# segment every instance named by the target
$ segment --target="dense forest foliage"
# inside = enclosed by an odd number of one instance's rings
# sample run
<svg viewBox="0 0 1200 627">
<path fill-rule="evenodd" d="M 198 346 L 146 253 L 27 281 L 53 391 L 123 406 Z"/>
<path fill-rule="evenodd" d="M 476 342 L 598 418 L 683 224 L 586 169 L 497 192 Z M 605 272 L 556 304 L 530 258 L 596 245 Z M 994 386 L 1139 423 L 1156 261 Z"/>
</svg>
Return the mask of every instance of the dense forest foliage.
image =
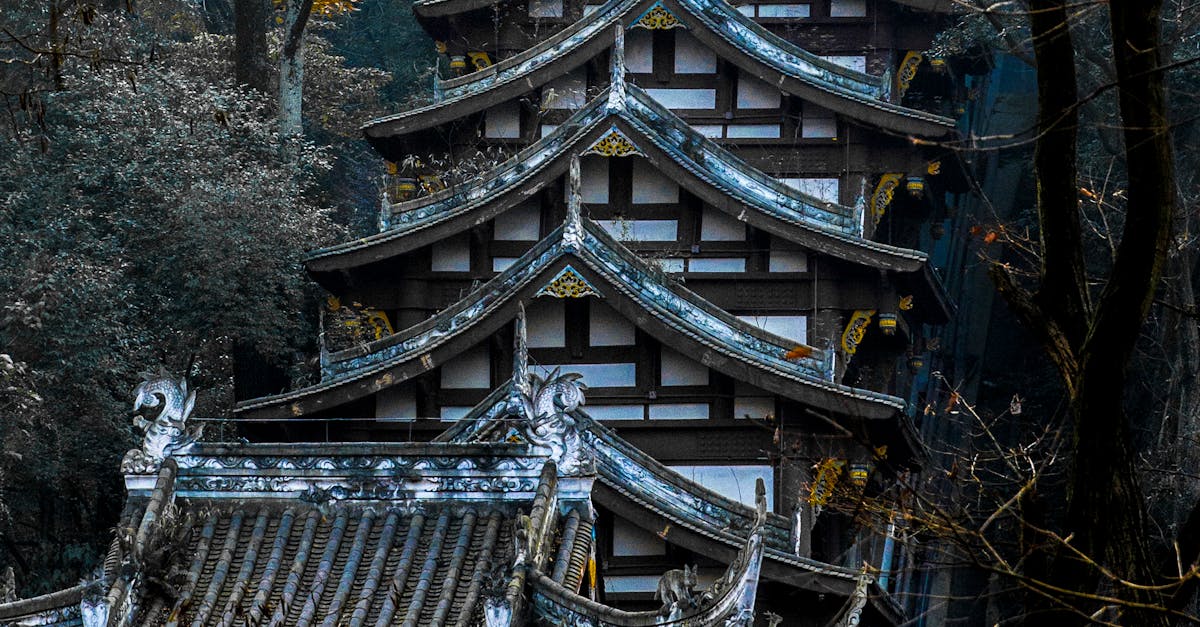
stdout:
<svg viewBox="0 0 1200 627">
<path fill-rule="evenodd" d="M 306 251 L 367 228 L 377 219 L 379 162 L 358 137 L 358 124 L 385 111 L 381 96 L 394 103 L 430 86 L 411 83 L 431 62 L 415 50 L 432 50 L 404 1 L 362 2 L 355 12 L 311 19 L 306 37 L 305 139 L 280 138 L 274 95 L 236 84 L 231 4 L 159 0 L 102 4 L 69 1 L 5 3 L 0 14 L 0 85 L 6 108 L 0 135 L 0 291 L 6 295 L 0 319 L 0 561 L 14 566 L 23 596 L 73 584 L 95 566 L 111 535 L 124 497 L 117 463 L 136 440 L 129 418 L 130 391 L 141 371 L 162 366 L 186 374 L 203 390 L 196 416 L 224 416 L 232 400 L 233 348 L 244 345 L 303 379 L 313 336 L 312 291 L 299 262 Z M 267 33 L 275 49 L 278 33 Z"/>
<path fill-rule="evenodd" d="M 15 567 L 22 596 L 72 584 L 97 564 L 123 503 L 118 461 L 136 439 L 128 415 L 130 391 L 142 370 L 162 366 L 187 374 L 202 392 L 197 417 L 224 416 L 233 398 L 234 354 L 248 352 L 287 371 L 294 383 L 310 381 L 315 292 L 300 266 L 304 252 L 375 226 L 381 164 L 358 136 L 357 124 L 426 96 L 434 47 L 412 20 L 408 0 L 357 0 L 297 20 L 294 3 L 263 4 L 262 59 L 236 30 L 241 0 L 49 0 L 6 4 L 0 8 L 0 88 L 6 107 L 0 126 L 0 419 L 0 564 Z M 1031 2 L 962 4 L 967 14 L 938 43 L 947 54 L 983 45 L 1038 69 L 1038 120 L 1001 137 L 965 138 L 958 149 L 1032 153 L 1031 204 L 1012 215 L 991 214 L 984 198 L 977 228 L 992 235 L 978 251 L 1013 314 L 995 334 L 1027 343 L 1022 359 L 984 365 L 1002 385 L 979 405 L 953 391 L 930 419 L 963 421 L 962 441 L 940 443 L 932 468 L 885 496 L 888 517 L 902 503 L 901 534 L 930 560 L 983 572 L 996 620 L 1166 624 L 1194 612 L 1200 550 L 1200 311 L 1194 291 L 1200 252 L 1193 233 L 1200 187 L 1199 12 L 1186 1 Z M 281 73 L 293 22 L 305 33 L 302 134 L 281 125 Z"/>
</svg>

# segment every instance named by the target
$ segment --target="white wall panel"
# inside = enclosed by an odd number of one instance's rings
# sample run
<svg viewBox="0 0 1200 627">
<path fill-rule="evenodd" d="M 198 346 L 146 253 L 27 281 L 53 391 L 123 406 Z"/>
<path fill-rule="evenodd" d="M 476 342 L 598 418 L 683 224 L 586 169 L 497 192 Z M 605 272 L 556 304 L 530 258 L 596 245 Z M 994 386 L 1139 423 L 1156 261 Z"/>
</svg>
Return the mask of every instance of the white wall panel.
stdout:
<svg viewBox="0 0 1200 627">
<path fill-rule="evenodd" d="M 696 273 L 730 273 L 745 272 L 746 259 L 742 258 L 691 258 L 688 264 L 688 271 Z"/>
<path fill-rule="evenodd" d="M 701 223 L 701 241 L 744 241 L 746 237 L 746 227 L 745 223 L 726 213 L 706 205 L 702 210 Z"/>
<path fill-rule="evenodd" d="M 654 420 L 704 420 L 709 418 L 709 405 L 705 403 L 683 403 L 679 404 L 652 404 L 648 406 L 649 412 L 649 419 Z"/>
<path fill-rule="evenodd" d="M 663 106 L 669 109 L 713 109 L 716 105 L 715 97 L 716 93 L 715 89 L 661 88 L 651 88 L 646 90 L 649 95 Z"/>
<path fill-rule="evenodd" d="M 737 85 L 737 109 L 775 109 L 780 107 L 781 101 L 781 92 L 776 87 L 745 73 L 741 73 L 738 78 Z"/>
<path fill-rule="evenodd" d="M 712 74 L 716 72 L 716 56 L 714 52 L 699 42 L 684 29 L 675 29 L 675 72 L 681 74 Z"/>
<path fill-rule="evenodd" d="M 660 369 L 661 373 L 660 377 L 661 385 L 666 386 L 676 386 L 709 385 L 709 371 L 707 367 L 695 360 L 687 357 L 663 345 L 661 350 Z"/>
<path fill-rule="evenodd" d="M 520 137 L 520 104 L 515 101 L 508 101 L 497 105 L 487 110 L 485 116 L 485 138 L 511 139 Z"/>
<path fill-rule="evenodd" d="M 653 36 L 651 31 L 645 29 L 637 28 L 626 31 L 625 40 L 625 58 L 627 70 L 631 73 L 653 73 Z"/>
<path fill-rule="evenodd" d="M 593 388 L 608 387 L 636 387 L 636 363 L 614 363 L 612 364 L 531 364 L 531 370 L 544 377 L 548 375 L 557 368 L 563 373 L 581 373 L 583 383 Z"/>
<path fill-rule="evenodd" d="M 769 511 L 773 511 L 773 472 L 770 466 L 749 465 L 741 466 L 695 466 L 673 465 L 669 467 L 683 476 L 719 493 L 724 496 L 750 506 L 755 505 L 755 489 L 756 479 L 760 477 L 765 480 L 767 506 Z"/>
</svg>

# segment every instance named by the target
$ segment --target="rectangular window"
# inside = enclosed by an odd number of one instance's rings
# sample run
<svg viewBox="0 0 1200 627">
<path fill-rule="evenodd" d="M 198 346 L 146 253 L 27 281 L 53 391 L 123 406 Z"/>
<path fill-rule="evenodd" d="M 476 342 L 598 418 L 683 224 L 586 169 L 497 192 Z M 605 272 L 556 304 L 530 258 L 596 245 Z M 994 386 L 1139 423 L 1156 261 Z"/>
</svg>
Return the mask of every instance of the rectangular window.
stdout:
<svg viewBox="0 0 1200 627">
<path fill-rule="evenodd" d="M 724 131 L 724 125 L 692 125 L 692 127 L 695 131 L 708 138 L 719 138 L 723 137 Z"/>
<path fill-rule="evenodd" d="M 635 328 L 632 323 L 612 308 L 598 301 L 593 301 L 589 313 L 589 346 L 633 346 L 635 342 Z"/>
<path fill-rule="evenodd" d="M 774 86 L 743 72 L 738 77 L 736 105 L 738 109 L 778 109 L 781 104 L 781 92 Z"/>
<path fill-rule="evenodd" d="M 830 17 L 865 17 L 867 13 L 866 10 L 866 0 L 831 0 L 830 7 Z"/>
<path fill-rule="evenodd" d="M 516 100 L 499 104 L 487 110 L 485 114 L 485 137 L 495 139 L 511 139 L 520 138 L 520 105 Z"/>
<path fill-rule="evenodd" d="M 803 344 L 807 342 L 807 335 L 806 328 L 807 320 L 806 316 L 788 315 L 738 315 L 739 319 L 767 332 L 792 341 Z"/>
<path fill-rule="evenodd" d="M 649 74 L 653 72 L 653 36 L 651 31 L 644 29 L 638 28 L 627 31 L 625 38 L 625 59 L 626 69 L 631 73 Z"/>
<path fill-rule="evenodd" d="M 701 224 L 701 241 L 744 241 L 746 237 L 746 225 L 734 217 L 712 207 L 706 206 L 702 209 Z"/>
<path fill-rule="evenodd" d="M 673 204 L 679 202 L 679 187 L 676 182 L 648 164 L 643 162 L 632 169 L 632 204 Z M 675 240 L 673 235 L 669 240 Z"/>
<path fill-rule="evenodd" d="M 548 83 L 542 90 L 542 109 L 565 109 L 570 110 L 579 108 L 586 104 L 586 72 L 581 68 L 575 70 Z"/>
<path fill-rule="evenodd" d="M 544 348 L 565 347 L 565 307 L 563 301 L 559 299 L 537 298 L 527 308 L 527 327 L 528 347 L 533 348 Z"/>
<path fill-rule="evenodd" d="M 460 354 L 441 366 L 441 387 L 449 389 L 487 389 L 491 387 L 490 374 L 490 361 L 488 349 L 486 344 L 480 344 Z"/>
<path fill-rule="evenodd" d="M 679 74 L 712 74 L 716 72 L 716 57 L 714 52 L 699 42 L 684 29 L 675 29 L 675 72 Z"/>
<path fill-rule="evenodd" d="M 540 208 L 536 202 L 529 202 L 509 209 L 497 216 L 494 221 L 493 238 L 498 241 L 538 241 L 540 232 Z"/>
<path fill-rule="evenodd" d="M 432 244 L 431 249 L 431 271 L 438 272 L 470 272 L 470 251 L 468 235 L 464 234 L 453 236 Z"/>
<path fill-rule="evenodd" d="M 540 126 L 540 137 L 544 138 L 554 132 L 554 130 L 558 128 L 558 125 L 548 124 L 544 124 Z"/>
<path fill-rule="evenodd" d="M 621 241 L 643 242 L 656 241 L 665 241 L 672 242 L 677 240 L 677 221 L 673 220 L 599 220 L 595 222 L 615 238 Z"/>
<path fill-rule="evenodd" d="M 589 405 L 584 406 L 585 412 L 594 419 L 599 420 L 643 420 L 645 409 L 644 405 Z"/>
<path fill-rule="evenodd" d="M 756 5 L 746 5 L 738 6 L 737 9 L 738 12 L 747 17 L 754 18 L 756 15 L 755 8 L 756 10 Z"/>
<path fill-rule="evenodd" d="M 750 506 L 754 506 L 756 478 L 764 478 L 768 511 L 773 511 L 773 472 L 770 466 L 747 465 L 743 466 L 697 466 L 671 465 L 671 469 L 685 477 L 728 498 Z"/>
<path fill-rule="evenodd" d="M 651 97 L 663 106 L 669 109 L 714 109 L 716 105 L 716 89 L 651 88 L 646 90 Z"/>
<path fill-rule="evenodd" d="M 785 19 L 806 18 L 810 17 L 812 7 L 808 4 L 764 4 L 758 6 L 758 17 L 772 19 Z"/>
<path fill-rule="evenodd" d="M 531 364 L 531 369 L 542 377 L 546 377 L 557 368 L 562 373 L 578 373 L 582 375 L 584 383 L 592 388 L 615 387 L 636 387 L 636 363 L 616 363 L 614 364 L 536 364 Z"/>
<path fill-rule="evenodd" d="M 539 18 L 559 18 L 563 16 L 563 0 L 528 0 L 528 12 L 530 17 Z"/>
<path fill-rule="evenodd" d="M 727 138 L 752 138 L 767 139 L 780 138 L 781 134 L 780 125 L 776 124 L 732 124 L 727 127 Z"/>
<path fill-rule="evenodd" d="M 661 350 L 660 369 L 660 380 L 662 386 L 704 386 L 709 384 L 709 372 L 706 366 L 675 351 L 664 346 Z"/>
<path fill-rule="evenodd" d="M 745 258 L 693 258 L 689 260 L 688 268 L 689 272 L 698 273 L 736 273 L 745 271 Z"/>
<path fill-rule="evenodd" d="M 707 420 L 709 416 L 709 405 L 705 403 L 691 403 L 689 404 L 655 404 L 649 405 L 649 419 L 654 420 Z"/>
</svg>

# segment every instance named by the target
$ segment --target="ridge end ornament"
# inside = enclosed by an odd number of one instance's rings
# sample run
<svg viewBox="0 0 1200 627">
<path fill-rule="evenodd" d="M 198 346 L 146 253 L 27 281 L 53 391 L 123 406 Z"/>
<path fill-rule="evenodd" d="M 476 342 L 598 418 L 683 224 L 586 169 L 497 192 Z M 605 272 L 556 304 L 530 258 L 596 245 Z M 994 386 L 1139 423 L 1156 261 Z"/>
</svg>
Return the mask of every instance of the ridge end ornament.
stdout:
<svg viewBox="0 0 1200 627">
<path fill-rule="evenodd" d="M 121 471 L 126 474 L 149 474 L 155 472 L 169 455 L 197 441 L 203 428 L 188 429 L 187 421 L 194 407 L 196 396 L 196 390 L 189 390 L 186 378 L 174 379 L 162 367 L 157 374 L 143 373 L 144 380 L 134 389 L 135 399 L 133 405 L 134 425 L 144 433 L 141 448 L 129 449 L 121 463 Z M 151 418 L 144 417 L 141 411 L 162 408 Z"/>
<path fill-rule="evenodd" d="M 611 55 L 610 64 L 610 78 L 609 95 L 607 103 L 607 110 L 611 113 L 617 112 L 624 109 L 626 101 L 625 68 L 624 33 L 624 29 L 619 23 L 615 28 L 614 44 Z"/>
</svg>

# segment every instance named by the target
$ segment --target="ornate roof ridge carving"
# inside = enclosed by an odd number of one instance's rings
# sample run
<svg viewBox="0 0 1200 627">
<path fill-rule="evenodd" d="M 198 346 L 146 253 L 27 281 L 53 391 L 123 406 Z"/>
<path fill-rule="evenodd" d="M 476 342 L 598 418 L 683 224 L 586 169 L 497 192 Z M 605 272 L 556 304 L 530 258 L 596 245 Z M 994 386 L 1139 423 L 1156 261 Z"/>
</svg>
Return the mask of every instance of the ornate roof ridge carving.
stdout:
<svg viewBox="0 0 1200 627">
<path fill-rule="evenodd" d="M 611 429 L 588 415 L 584 406 L 571 411 L 582 440 L 594 451 L 597 479 L 623 496 L 680 526 L 728 546 L 740 546 L 756 519 L 755 508 L 725 497 L 672 470 L 627 442 Z M 858 570 L 829 564 L 794 554 L 789 520 L 781 515 L 767 512 L 763 525 L 763 540 L 766 557 L 793 567 L 846 581 L 855 581 L 862 575 Z M 485 400 L 463 419 L 438 437 L 438 441 L 471 442 L 495 441 L 505 435 L 497 429 L 506 425 L 504 408 L 487 406 Z"/>
<path fill-rule="evenodd" d="M 883 394 L 842 385 L 832 381 L 832 350 L 806 347 L 805 355 L 790 359 L 796 344 L 763 331 L 712 305 L 634 254 L 589 220 L 582 218 L 582 244 L 577 251 L 568 241 L 566 225 L 560 226 L 499 275 L 426 321 L 383 339 L 330 355 L 323 369 L 324 380 L 317 384 L 278 395 L 243 401 L 235 407 L 236 414 L 266 406 L 277 406 L 353 382 L 374 377 L 389 369 L 417 359 L 425 360 L 430 351 L 483 320 L 544 274 L 561 258 L 569 254 L 604 279 L 616 290 L 630 298 L 674 333 L 679 333 L 724 356 L 792 382 L 841 397 L 895 410 L 903 408 L 903 400 Z M 377 388 L 394 382 L 390 374 L 376 380 Z"/>
<path fill-rule="evenodd" d="M 353 253 L 396 241 L 458 217 L 484 210 L 540 173 L 557 166 L 561 157 L 578 148 L 581 141 L 606 123 L 628 141 L 614 123 L 621 120 L 678 166 L 711 187 L 785 226 L 776 228 L 784 238 L 844 258 L 850 258 L 839 247 L 847 245 L 871 255 L 874 263 L 904 271 L 913 270 L 927 259 L 923 252 L 875 242 L 862 237 L 862 217 L 856 209 L 811 197 L 768 176 L 697 131 L 636 86 L 622 84 L 620 106 L 615 106 L 611 88 L 601 93 L 550 134 L 485 173 L 450 190 L 396 205 L 407 207 L 386 221 L 393 227 L 378 234 L 312 252 L 310 262 Z M 821 247 L 798 233 L 788 234 L 788 227 L 798 228 L 815 236 L 833 238 L 840 246 Z"/>
<path fill-rule="evenodd" d="M 640 13 L 658 4 L 684 22 L 692 21 L 692 31 L 702 40 L 719 41 L 742 56 L 740 65 L 792 94 L 796 88 L 794 82 L 843 102 L 873 110 L 883 118 L 865 119 L 864 111 L 833 105 L 842 114 L 866 123 L 901 132 L 930 136 L 941 136 L 954 131 L 955 121 L 942 116 L 888 102 L 891 79 L 887 76 L 878 77 L 840 66 L 783 39 L 747 18 L 723 0 L 611 0 L 599 10 L 582 18 L 545 41 L 486 69 L 438 84 L 441 100 L 425 107 L 372 120 L 361 128 L 370 137 L 385 137 L 420 129 L 419 120 L 436 110 L 445 110 L 506 85 L 513 85 L 536 70 L 543 79 L 521 81 L 523 91 L 540 86 L 554 77 L 585 63 L 587 59 L 573 59 L 574 54 L 612 25 L 624 22 L 627 15 Z M 465 109 L 453 117 L 459 117 L 484 109 L 486 105 Z M 554 72 L 546 71 L 552 65 L 567 65 Z M 764 72 L 778 74 L 779 79 L 765 77 Z"/>
</svg>

